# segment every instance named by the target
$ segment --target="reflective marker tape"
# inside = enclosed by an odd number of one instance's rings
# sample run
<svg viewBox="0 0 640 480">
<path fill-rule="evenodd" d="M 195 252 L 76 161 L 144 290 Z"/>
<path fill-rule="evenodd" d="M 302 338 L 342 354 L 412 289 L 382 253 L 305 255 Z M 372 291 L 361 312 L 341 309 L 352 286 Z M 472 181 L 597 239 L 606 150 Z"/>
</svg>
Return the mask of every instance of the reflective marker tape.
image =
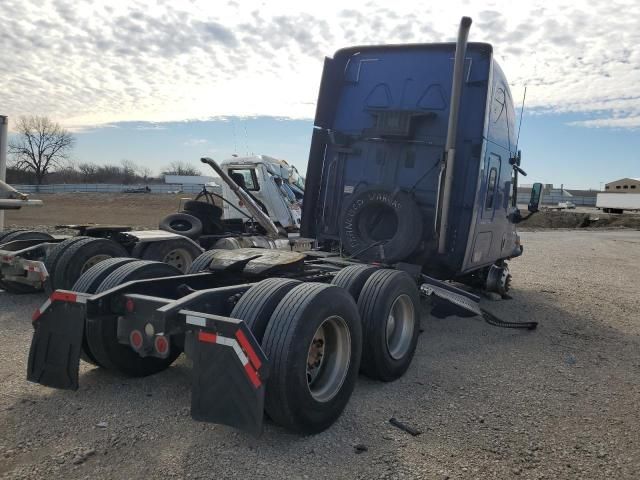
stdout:
<svg viewBox="0 0 640 480">
<path fill-rule="evenodd" d="M 244 333 L 240 330 L 237 330 L 235 334 L 236 337 L 249 358 L 249 359 L 256 370 L 260 368 L 261 362 L 259 358 L 250 344 Z"/>
<path fill-rule="evenodd" d="M 205 343 L 212 343 L 233 348 L 236 355 L 239 359 L 244 368 L 246 374 L 249 379 L 255 388 L 259 388 L 262 383 L 255 368 L 255 363 L 249 359 L 236 339 L 222 336 L 202 330 L 198 332 L 198 340 Z M 194 324 L 192 320 L 195 319 L 204 321 L 205 319 L 198 317 L 193 317 L 187 316 L 187 323 Z M 245 336 L 244 340 L 248 343 Z M 255 355 L 252 349 L 250 351 Z"/>
<path fill-rule="evenodd" d="M 204 318 L 190 315 L 186 315 L 186 323 L 203 327 L 206 327 L 206 319 Z"/>
<path fill-rule="evenodd" d="M 42 306 L 35 311 L 32 316 L 32 321 L 36 321 L 46 310 L 51 304 L 52 303 L 51 299 L 47 299 L 42 305 Z"/>
</svg>

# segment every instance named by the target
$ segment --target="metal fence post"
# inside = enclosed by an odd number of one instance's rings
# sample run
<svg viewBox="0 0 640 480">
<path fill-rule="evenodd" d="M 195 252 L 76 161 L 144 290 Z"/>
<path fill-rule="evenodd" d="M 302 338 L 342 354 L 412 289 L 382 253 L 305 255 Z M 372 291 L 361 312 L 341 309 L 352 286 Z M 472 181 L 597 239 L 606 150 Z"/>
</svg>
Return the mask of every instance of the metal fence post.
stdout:
<svg viewBox="0 0 640 480">
<path fill-rule="evenodd" d="M 5 181 L 6 179 L 7 146 L 8 128 L 8 116 L 0 116 L 0 180 Z M 4 230 L 4 211 L 0 209 L 0 231 Z"/>
</svg>

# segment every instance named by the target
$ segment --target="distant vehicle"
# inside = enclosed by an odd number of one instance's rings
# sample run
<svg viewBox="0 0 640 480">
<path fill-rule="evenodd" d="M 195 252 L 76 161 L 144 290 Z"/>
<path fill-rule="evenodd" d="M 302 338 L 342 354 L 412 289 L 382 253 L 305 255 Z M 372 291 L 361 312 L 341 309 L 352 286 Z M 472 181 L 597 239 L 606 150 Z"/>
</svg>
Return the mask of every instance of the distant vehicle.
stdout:
<svg viewBox="0 0 640 480">
<path fill-rule="evenodd" d="M 563 209 L 575 209 L 576 207 L 576 205 L 572 202 L 568 201 L 566 202 L 559 202 L 558 207 L 562 208 Z"/>
<path fill-rule="evenodd" d="M 225 160 L 220 163 L 221 168 L 230 176 L 232 180 L 253 198 L 274 223 L 288 232 L 296 232 L 300 229 L 302 200 L 304 193 L 304 179 L 300 176 L 295 168 L 284 161 L 265 155 L 255 155 L 247 157 L 234 157 Z M 246 211 L 244 203 L 232 192 L 228 184 L 222 182 L 223 197 L 228 200 L 224 204 L 223 219 L 241 219 L 246 222 L 251 217 Z"/>
<path fill-rule="evenodd" d="M 606 193 L 602 192 L 597 194 L 596 207 L 606 213 L 622 214 L 625 210 L 630 211 L 636 211 L 640 210 L 640 194 L 632 193 Z"/>
</svg>

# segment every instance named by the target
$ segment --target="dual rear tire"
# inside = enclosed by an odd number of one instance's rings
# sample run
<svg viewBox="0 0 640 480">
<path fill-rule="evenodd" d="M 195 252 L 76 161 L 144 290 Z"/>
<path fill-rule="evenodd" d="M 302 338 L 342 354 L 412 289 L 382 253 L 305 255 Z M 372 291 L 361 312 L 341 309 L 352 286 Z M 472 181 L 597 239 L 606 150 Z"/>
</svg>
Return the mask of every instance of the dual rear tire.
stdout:
<svg viewBox="0 0 640 480">
<path fill-rule="evenodd" d="M 168 358 L 141 357 L 127 345 L 123 345 L 118 341 L 117 332 L 117 315 L 91 317 L 85 324 L 85 332 L 82 344 L 81 356 L 85 361 L 129 377 L 141 377 L 155 374 L 168 368 L 182 352 L 173 341 Z M 130 281 L 180 275 L 180 271 L 173 267 L 164 263 L 126 258 L 113 258 L 99 263 L 85 272 L 78 280 L 73 287 L 74 291 L 86 293 L 100 293 Z"/>
<path fill-rule="evenodd" d="M 384 381 L 396 380 L 406 372 L 414 356 L 418 336 L 420 313 L 417 287 L 409 275 L 403 272 L 361 265 L 344 268 L 334 279 L 333 285 L 300 282 L 288 279 L 268 279 L 253 285 L 237 303 L 230 317 L 242 319 L 249 326 L 270 362 L 271 369 L 265 393 L 265 410 L 274 421 L 287 429 L 303 433 L 317 433 L 327 428 L 340 416 L 354 389 L 358 371 L 372 378 Z"/>
</svg>

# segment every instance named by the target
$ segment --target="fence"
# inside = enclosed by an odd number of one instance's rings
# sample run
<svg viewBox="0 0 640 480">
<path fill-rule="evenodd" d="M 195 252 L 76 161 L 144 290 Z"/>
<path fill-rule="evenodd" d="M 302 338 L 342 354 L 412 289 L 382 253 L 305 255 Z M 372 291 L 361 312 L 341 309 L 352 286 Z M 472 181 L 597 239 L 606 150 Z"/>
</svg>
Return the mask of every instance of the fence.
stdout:
<svg viewBox="0 0 640 480">
<path fill-rule="evenodd" d="M 578 205 L 585 206 L 596 206 L 596 196 L 563 195 L 555 192 L 550 193 L 544 192 L 543 194 L 541 203 L 545 205 L 556 205 L 561 202 L 571 202 L 578 206 Z M 529 203 L 530 196 L 530 192 L 519 192 L 517 198 L 518 204 L 525 205 Z"/>
<path fill-rule="evenodd" d="M 11 185 L 22 193 L 31 194 L 39 193 L 42 194 L 67 193 L 122 193 L 126 190 L 149 187 L 150 193 L 175 193 L 177 192 L 190 194 L 197 193 L 202 189 L 202 185 L 194 184 L 155 184 L 141 185 L 109 184 L 52 184 L 48 185 Z"/>
</svg>

